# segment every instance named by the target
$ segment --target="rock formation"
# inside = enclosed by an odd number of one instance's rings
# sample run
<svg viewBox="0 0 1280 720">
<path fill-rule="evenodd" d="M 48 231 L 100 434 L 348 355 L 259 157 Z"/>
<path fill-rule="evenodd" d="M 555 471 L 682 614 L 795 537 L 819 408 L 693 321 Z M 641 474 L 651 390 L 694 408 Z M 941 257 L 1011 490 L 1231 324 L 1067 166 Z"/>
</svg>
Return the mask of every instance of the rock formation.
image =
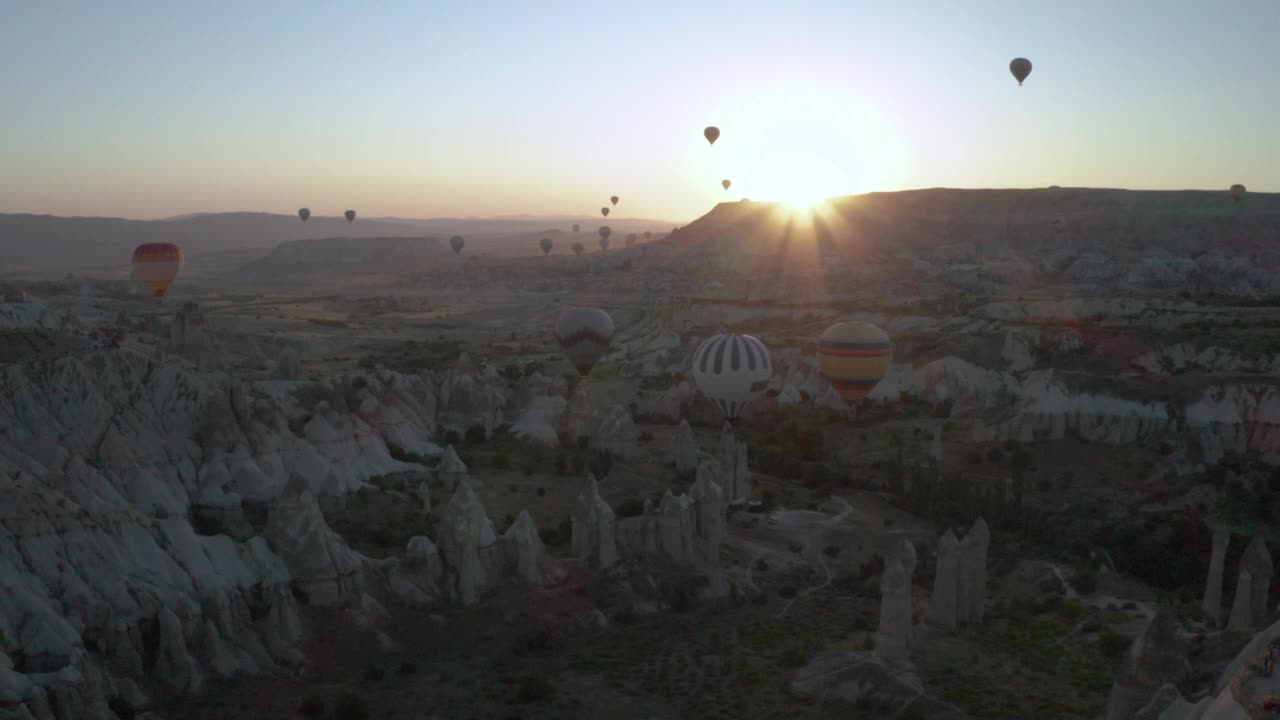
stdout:
<svg viewBox="0 0 1280 720">
<path fill-rule="evenodd" d="M 1254 626 L 1254 613 L 1252 605 L 1253 591 L 1252 577 L 1247 567 L 1242 565 L 1239 572 L 1233 604 L 1226 627 L 1227 631 L 1251 631 Z"/>
<path fill-rule="evenodd" d="M 272 376 L 276 380 L 296 381 L 303 379 L 303 365 L 297 351 L 291 347 L 286 347 L 280 354 Z"/>
<path fill-rule="evenodd" d="M 981 624 L 985 613 L 987 570 L 986 565 L 990 539 L 988 527 L 983 518 L 978 518 L 959 545 L 959 572 L 957 578 L 957 624 Z"/>
<path fill-rule="evenodd" d="M 678 472 L 683 473 L 692 472 L 697 468 L 700 450 L 693 429 L 687 420 L 682 420 L 672 437 L 672 445 L 671 450 L 672 458 Z"/>
<path fill-rule="evenodd" d="M 893 558 L 901 564 L 906 578 L 905 593 L 905 606 L 908 610 L 907 626 L 908 630 L 907 641 L 909 645 L 914 633 L 913 621 L 914 615 L 913 581 L 914 571 L 918 562 L 918 555 L 912 542 L 906 538 L 900 538 L 893 548 Z"/>
<path fill-rule="evenodd" d="M 440 384 L 438 422 L 445 429 L 463 433 L 476 424 L 483 427 L 487 438 L 502 423 L 506 401 L 506 383 L 491 366 L 484 372 L 478 372 L 469 355 L 463 352 L 454 368 L 447 373 Z"/>
<path fill-rule="evenodd" d="M 694 521 L 693 534 L 697 541 L 693 554 L 708 567 L 719 568 L 719 550 L 725 536 L 727 501 L 721 488 L 715 481 L 718 474 L 713 463 L 703 463 L 698 469 L 695 481 L 688 494 L 693 503 L 694 513 Z"/>
<path fill-rule="evenodd" d="M 890 666 L 904 666 L 909 663 L 908 644 L 911 631 L 911 617 L 909 577 L 898 557 L 892 557 L 886 567 L 881 579 L 881 604 L 879 628 L 875 640 L 875 653 Z"/>
<path fill-rule="evenodd" d="M 364 559 L 344 544 L 341 538 L 327 525 L 316 498 L 301 476 L 295 475 L 271 508 L 263 534 L 274 551 L 283 559 L 297 586 L 304 594 L 311 605 L 337 605 L 361 589 Z"/>
<path fill-rule="evenodd" d="M 1247 547 L 1243 557 L 1243 561 L 1250 574 L 1252 591 L 1251 603 L 1252 617 L 1251 626 L 1256 628 L 1266 626 L 1269 614 L 1269 590 L 1273 573 L 1272 557 L 1262 536 L 1255 536 Z"/>
<path fill-rule="evenodd" d="M 959 544 L 953 532 L 949 528 L 941 538 L 937 552 L 936 575 L 932 594 L 929 605 L 927 619 L 930 624 L 940 628 L 950 630 L 957 626 L 957 603 L 958 578 L 960 570 L 960 551 Z"/>
<path fill-rule="evenodd" d="M 535 586 L 543 584 L 546 580 L 558 575 L 558 566 L 547 553 L 539 535 L 538 530 L 527 510 L 522 510 L 508 530 L 501 536 L 508 563 L 522 582 Z"/>
<path fill-rule="evenodd" d="M 481 503 L 468 483 L 464 482 L 458 484 L 445 509 L 438 535 L 440 553 L 444 562 L 444 591 L 452 599 L 465 605 L 474 604 L 490 582 L 483 554 L 488 554 L 497 541 L 496 532 Z"/>
<path fill-rule="evenodd" d="M 621 405 L 614 405 L 603 417 L 592 436 L 591 447 L 596 450 L 610 453 L 624 460 L 629 460 L 635 452 L 639 433 L 627 408 Z"/>
<path fill-rule="evenodd" d="M 599 568 L 607 568 L 617 560 L 615 513 L 599 494 L 597 479 L 590 474 L 583 484 L 575 503 L 571 518 L 572 526 L 572 538 L 571 545 L 574 556 Z"/>
<path fill-rule="evenodd" d="M 512 426 L 511 431 L 514 436 L 524 441 L 550 447 L 557 447 L 559 440 L 558 430 L 568 404 L 564 398 L 558 396 L 540 395 L 532 398 L 523 412 Z"/>
<path fill-rule="evenodd" d="M 1213 536 L 1208 576 L 1206 586 L 1201 608 L 1206 616 L 1216 623 L 1221 623 L 1221 597 L 1224 579 L 1225 557 L 1231 534 L 1227 529 L 1215 528 Z"/>
<path fill-rule="evenodd" d="M 1106 720 L 1130 720 L 1149 700 L 1156 689 L 1167 683 L 1177 684 L 1189 673 L 1190 665 L 1186 658 L 1187 648 L 1178 635 L 1178 622 L 1175 614 L 1161 607 L 1148 621 L 1143 630 L 1133 642 L 1125 656 L 1108 701 Z"/>
<path fill-rule="evenodd" d="M 466 484 L 471 482 L 468 468 L 458 455 L 453 446 L 449 444 L 442 455 L 440 461 L 435 469 L 437 481 L 447 490 L 451 491 L 461 484 Z"/>
</svg>

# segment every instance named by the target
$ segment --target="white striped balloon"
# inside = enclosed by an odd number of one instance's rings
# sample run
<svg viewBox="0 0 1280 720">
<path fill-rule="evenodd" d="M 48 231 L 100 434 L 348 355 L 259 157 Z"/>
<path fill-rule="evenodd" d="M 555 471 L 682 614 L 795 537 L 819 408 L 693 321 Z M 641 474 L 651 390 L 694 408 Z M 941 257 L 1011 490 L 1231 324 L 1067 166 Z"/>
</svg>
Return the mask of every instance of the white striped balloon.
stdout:
<svg viewBox="0 0 1280 720">
<path fill-rule="evenodd" d="M 734 420 L 753 399 L 766 389 L 772 374 L 772 365 L 768 349 L 760 340 L 750 335 L 720 334 L 706 339 L 695 352 L 693 358 L 693 374 L 698 387 L 719 408 L 726 419 Z"/>
</svg>

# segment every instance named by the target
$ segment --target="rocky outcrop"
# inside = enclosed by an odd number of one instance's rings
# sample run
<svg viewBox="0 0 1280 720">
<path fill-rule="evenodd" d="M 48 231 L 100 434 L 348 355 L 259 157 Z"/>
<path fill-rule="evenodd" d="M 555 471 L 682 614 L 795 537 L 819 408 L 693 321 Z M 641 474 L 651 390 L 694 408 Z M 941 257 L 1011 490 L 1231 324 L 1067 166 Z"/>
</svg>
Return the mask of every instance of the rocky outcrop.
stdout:
<svg viewBox="0 0 1280 720">
<path fill-rule="evenodd" d="M 913 583 L 914 571 L 918 562 L 918 556 L 913 543 L 908 538 L 901 538 L 895 544 L 892 551 L 894 559 L 902 566 L 906 579 L 904 591 L 905 595 L 904 605 L 907 609 L 907 641 L 909 645 L 914 633 L 914 610 Z"/>
<path fill-rule="evenodd" d="M 853 716 L 854 708 L 875 708 L 888 717 L 920 717 L 932 720 L 961 720 L 966 717 L 960 710 L 929 696 L 918 674 L 912 669 L 890 665 L 874 653 L 856 652 L 833 652 L 818 656 L 796 671 L 789 687 L 795 695 L 819 700 L 825 704 L 847 704 L 848 710 L 833 709 L 832 717 Z"/>
<path fill-rule="evenodd" d="M 407 375 L 381 369 L 356 376 L 351 381 L 361 386 L 354 392 L 351 406 L 355 414 L 377 433 L 387 444 L 423 458 L 438 457 L 442 449 L 429 439 L 437 434 L 437 393 L 431 376 Z"/>
<path fill-rule="evenodd" d="M 591 447 L 596 450 L 610 453 L 623 460 L 628 460 L 635 454 L 639 432 L 627 408 L 621 405 L 614 405 L 603 417 L 592 436 Z"/>
<path fill-rule="evenodd" d="M 959 572 L 957 578 L 957 624 L 981 624 L 985 614 L 987 571 L 986 567 L 988 550 L 990 541 L 989 529 L 983 518 L 978 518 L 959 545 Z"/>
<path fill-rule="evenodd" d="M 607 568 L 617 561 L 616 520 L 614 510 L 600 497 L 596 478 L 591 474 L 582 485 L 571 515 L 572 533 L 571 545 L 574 556 L 599 568 Z"/>
<path fill-rule="evenodd" d="M 672 459 L 678 472 L 683 473 L 693 472 L 697 467 L 700 451 L 693 429 L 687 420 L 682 420 L 672 437 L 671 446 Z"/>
<path fill-rule="evenodd" d="M 1242 566 L 1238 574 L 1235 596 L 1226 627 L 1227 631 L 1237 631 L 1246 632 L 1254 629 L 1254 614 L 1252 605 L 1253 591 L 1253 579 L 1247 567 Z"/>
<path fill-rule="evenodd" d="M 446 430 L 464 433 L 472 426 L 479 425 L 484 428 L 487 438 L 502 423 L 507 395 L 505 382 L 491 366 L 484 372 L 479 372 L 468 355 L 463 352 L 454 368 L 447 373 L 441 381 L 438 399 L 438 423 Z"/>
<path fill-rule="evenodd" d="M 1221 597 L 1224 579 L 1225 557 L 1231 534 L 1227 529 L 1216 528 L 1213 533 L 1212 546 L 1208 576 L 1201 608 L 1208 619 L 1215 623 L 1221 623 Z"/>
<path fill-rule="evenodd" d="M 344 544 L 341 538 L 328 527 L 316 498 L 300 476 L 293 476 L 283 495 L 272 506 L 263 534 L 273 549 L 284 561 L 298 588 L 303 591 L 310 605 L 335 606 L 361 589 L 364 559 Z"/>
<path fill-rule="evenodd" d="M 300 357 L 295 349 L 289 347 L 281 351 L 272 376 L 276 380 L 295 381 L 303 380 L 303 365 Z"/>
<path fill-rule="evenodd" d="M 955 629 L 957 625 L 958 601 L 958 578 L 961 571 L 960 564 L 961 560 L 959 544 L 953 532 L 949 528 L 943 535 L 938 545 L 935 580 L 927 617 L 929 624 L 947 630 Z"/>
<path fill-rule="evenodd" d="M 513 425 L 511 431 L 514 436 L 527 442 L 548 447 L 557 447 L 559 440 L 558 429 L 568 404 L 564 397 L 541 395 L 533 398 Z"/>
<path fill-rule="evenodd" d="M 496 532 L 483 506 L 468 483 L 463 482 L 458 484 L 444 511 L 438 535 L 439 548 L 443 563 L 443 590 L 450 599 L 465 605 L 474 604 L 490 582 L 486 560 L 497 542 Z"/>
<path fill-rule="evenodd" d="M 1131 645 L 1123 661 L 1108 701 L 1106 720 L 1130 720 L 1136 712 L 1149 702 L 1154 692 L 1166 683 L 1177 684 L 1190 672 L 1186 643 L 1179 637 L 1177 616 L 1165 608 L 1159 608 L 1149 620 L 1143 630 Z"/>
<path fill-rule="evenodd" d="M 875 654 L 889 666 L 900 667 L 909 664 L 908 644 L 911 632 L 911 618 L 909 577 L 899 559 L 892 557 L 886 567 L 880 582 L 881 598 L 880 620 L 878 632 L 875 637 Z"/>
<path fill-rule="evenodd" d="M 469 484 L 471 480 L 468 467 L 461 459 L 452 445 L 448 445 L 444 451 L 435 469 L 436 479 L 442 486 L 451 491 L 461 484 Z"/>
<path fill-rule="evenodd" d="M 1259 535 L 1252 539 L 1243 556 L 1243 561 L 1250 575 L 1252 592 L 1251 599 L 1251 627 L 1258 628 L 1266 626 L 1269 614 L 1269 591 L 1273 574 L 1273 565 L 1271 555 L 1264 539 Z"/>
<path fill-rule="evenodd" d="M 503 534 L 502 539 L 507 562 L 519 579 L 526 584 L 534 586 L 540 585 L 560 575 L 558 564 L 547 553 L 531 516 L 526 510 L 522 510 L 508 530 Z"/>
</svg>

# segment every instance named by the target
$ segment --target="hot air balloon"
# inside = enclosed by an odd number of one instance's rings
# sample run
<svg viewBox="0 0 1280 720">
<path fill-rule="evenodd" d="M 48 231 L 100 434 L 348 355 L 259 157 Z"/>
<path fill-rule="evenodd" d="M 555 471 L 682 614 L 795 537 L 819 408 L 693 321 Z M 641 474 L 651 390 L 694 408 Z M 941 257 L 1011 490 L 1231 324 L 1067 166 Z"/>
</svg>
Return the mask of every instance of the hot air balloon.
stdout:
<svg viewBox="0 0 1280 720">
<path fill-rule="evenodd" d="M 825 330 L 818 341 L 817 349 L 819 372 L 846 402 L 853 404 L 862 400 L 877 384 L 885 374 L 892 359 L 892 344 L 889 337 L 876 326 L 859 321 L 837 323 Z"/>
<path fill-rule="evenodd" d="M 575 254 L 580 256 L 585 251 L 584 245 L 580 242 L 576 242 L 572 244 L 571 248 Z"/>
<path fill-rule="evenodd" d="M 1233 184 L 1230 189 L 1231 194 L 1235 202 L 1238 204 L 1246 193 L 1246 189 L 1244 185 L 1240 184 Z"/>
<path fill-rule="evenodd" d="M 311 212 L 308 208 L 300 208 L 297 213 L 301 220 L 305 222 L 310 218 Z"/>
<path fill-rule="evenodd" d="M 715 145 L 714 144 L 720 135 L 720 130 L 714 126 L 709 126 L 704 129 L 704 136 L 711 145 Z"/>
<path fill-rule="evenodd" d="M 138 246 L 133 253 L 132 258 L 133 276 L 157 298 L 163 297 L 184 267 L 184 257 L 180 247 L 171 243 L 146 243 Z"/>
<path fill-rule="evenodd" d="M 459 235 L 455 235 L 450 238 L 450 244 L 455 253 L 460 253 L 463 248 L 465 241 L 463 237 Z"/>
<path fill-rule="evenodd" d="M 722 187 L 727 191 L 731 185 L 731 181 L 728 179 L 724 179 L 721 183 Z"/>
<path fill-rule="evenodd" d="M 625 243 L 627 247 L 632 247 L 635 243 L 637 239 L 637 235 L 634 233 L 630 233 L 627 237 Z"/>
<path fill-rule="evenodd" d="M 609 238 L 612 232 L 610 227 L 606 226 L 601 226 L 598 231 L 599 237 L 600 237 L 599 244 L 602 251 L 607 251 L 609 243 Z"/>
<path fill-rule="evenodd" d="M 579 232 L 580 228 L 579 224 L 573 224 L 572 227 L 572 231 L 575 233 Z"/>
<path fill-rule="evenodd" d="M 647 240 L 651 239 L 652 234 L 650 231 L 646 231 L 643 235 L 644 239 Z"/>
<path fill-rule="evenodd" d="M 545 255 L 549 253 L 553 247 L 553 243 L 552 239 L 548 237 L 543 237 L 540 242 L 540 246 Z"/>
<path fill-rule="evenodd" d="M 1015 58 L 1010 63 L 1009 67 L 1010 71 L 1017 80 L 1020 86 L 1029 75 L 1032 69 L 1032 63 L 1028 59 L 1022 58 Z"/>
<path fill-rule="evenodd" d="M 613 206 L 617 205 L 619 201 L 619 197 L 615 195 L 611 196 L 610 200 Z"/>
<path fill-rule="evenodd" d="M 759 339 L 749 335 L 719 334 L 704 340 L 693 355 L 693 375 L 698 388 L 719 408 L 726 420 L 735 420 L 748 403 L 766 389 L 772 374 L 769 350 Z"/>
<path fill-rule="evenodd" d="M 609 215 L 610 209 L 607 207 L 602 207 L 601 210 L 602 216 L 606 217 Z"/>
<path fill-rule="evenodd" d="M 582 307 L 564 309 L 559 315 L 554 331 L 555 338 L 579 373 L 585 377 L 609 348 L 614 332 L 614 323 L 606 312 L 598 308 Z"/>
<path fill-rule="evenodd" d="M 344 213 L 345 218 L 349 223 L 354 221 L 357 213 L 353 210 L 346 210 Z"/>
</svg>

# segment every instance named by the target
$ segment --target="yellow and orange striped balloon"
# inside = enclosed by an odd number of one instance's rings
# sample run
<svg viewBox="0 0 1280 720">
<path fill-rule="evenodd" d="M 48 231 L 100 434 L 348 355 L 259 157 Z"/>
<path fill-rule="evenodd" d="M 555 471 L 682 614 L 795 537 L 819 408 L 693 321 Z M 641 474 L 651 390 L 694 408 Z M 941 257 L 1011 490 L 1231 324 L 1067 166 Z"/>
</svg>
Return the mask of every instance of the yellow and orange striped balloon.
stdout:
<svg viewBox="0 0 1280 720">
<path fill-rule="evenodd" d="M 858 321 L 837 323 L 824 331 L 817 344 L 819 371 L 845 401 L 851 404 L 861 401 L 882 379 L 891 363 L 893 350 L 890 338 L 876 326 Z"/>
<path fill-rule="evenodd" d="M 133 276 L 158 298 L 163 297 L 184 267 L 184 257 L 182 251 L 177 245 L 170 243 L 147 243 L 137 247 L 132 255 Z"/>
</svg>

